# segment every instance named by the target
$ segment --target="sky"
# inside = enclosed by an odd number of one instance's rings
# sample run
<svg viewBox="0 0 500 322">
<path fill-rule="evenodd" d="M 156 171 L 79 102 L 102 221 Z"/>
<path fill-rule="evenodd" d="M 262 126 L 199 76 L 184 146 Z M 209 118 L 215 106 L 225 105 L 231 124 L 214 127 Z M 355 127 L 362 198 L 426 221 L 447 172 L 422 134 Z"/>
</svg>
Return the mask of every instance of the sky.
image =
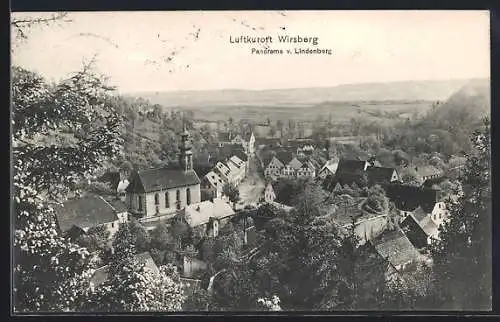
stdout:
<svg viewBox="0 0 500 322">
<path fill-rule="evenodd" d="M 328 87 L 343 84 L 419 80 L 490 78 L 489 11 L 242 11 L 200 11 L 178 12 L 70 12 L 67 17 L 71 22 L 30 28 L 27 41 L 13 40 L 12 63 L 36 71 L 51 80 L 58 80 L 81 68 L 85 62 L 95 56 L 95 69 L 109 77 L 109 83 L 117 87 L 119 92 L 234 89 L 258 90 L 280 88 Z M 283 49 L 285 54 L 260 55 L 251 53 L 251 48 L 264 49 L 262 44 L 230 44 L 230 37 L 235 38 L 240 36 L 274 37 L 270 49 Z M 318 45 L 304 44 L 277 44 L 277 35 L 318 37 Z M 286 49 L 297 48 L 332 49 L 332 55 L 316 54 L 302 55 L 286 54 Z M 13 13 L 11 18 L 40 17 L 48 13 Z"/>
</svg>

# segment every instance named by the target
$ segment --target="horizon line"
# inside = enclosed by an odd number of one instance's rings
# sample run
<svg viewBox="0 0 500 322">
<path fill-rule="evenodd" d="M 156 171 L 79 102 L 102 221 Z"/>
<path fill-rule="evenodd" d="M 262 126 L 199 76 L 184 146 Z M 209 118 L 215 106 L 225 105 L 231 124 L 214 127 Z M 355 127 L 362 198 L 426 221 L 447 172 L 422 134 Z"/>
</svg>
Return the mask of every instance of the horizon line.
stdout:
<svg viewBox="0 0 500 322">
<path fill-rule="evenodd" d="M 192 92 L 204 92 L 227 91 L 261 92 L 270 91 L 287 90 L 310 89 L 324 89 L 333 88 L 341 86 L 362 85 L 373 85 L 388 84 L 399 83 L 422 82 L 429 82 L 464 81 L 487 80 L 491 81 L 491 76 L 485 76 L 483 77 L 455 78 L 443 79 L 425 79 L 403 80 L 386 81 L 376 82 L 342 83 L 334 85 L 313 86 L 295 87 L 281 87 L 262 89 L 236 88 L 225 88 L 203 89 L 186 89 L 182 90 L 154 89 L 150 89 L 126 91 L 117 89 L 121 94 L 146 93 L 152 93 L 156 92 L 167 93 Z"/>
</svg>

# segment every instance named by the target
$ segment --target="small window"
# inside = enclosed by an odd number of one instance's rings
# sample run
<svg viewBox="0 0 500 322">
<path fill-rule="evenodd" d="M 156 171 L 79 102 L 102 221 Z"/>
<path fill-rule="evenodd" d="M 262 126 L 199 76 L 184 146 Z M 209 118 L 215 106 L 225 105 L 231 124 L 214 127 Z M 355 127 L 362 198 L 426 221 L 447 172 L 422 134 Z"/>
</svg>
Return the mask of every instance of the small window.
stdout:
<svg viewBox="0 0 500 322">
<path fill-rule="evenodd" d="M 181 207 L 180 191 L 181 190 L 177 190 L 176 195 L 176 199 L 177 209 L 180 209 Z"/>
<path fill-rule="evenodd" d="M 186 193 L 186 201 L 187 205 L 190 205 L 191 203 L 191 199 L 190 188 L 187 188 Z"/>
<path fill-rule="evenodd" d="M 167 192 L 165 192 L 165 206 L 166 208 L 170 208 L 169 199 L 169 193 Z"/>
<path fill-rule="evenodd" d="M 142 196 L 138 196 L 138 210 L 141 211 L 143 210 L 143 198 Z"/>
<path fill-rule="evenodd" d="M 159 205 L 159 195 L 157 192 L 154 197 L 155 201 L 155 205 Z"/>
<path fill-rule="evenodd" d="M 111 223 L 111 228 L 114 228 L 114 222 Z"/>
</svg>

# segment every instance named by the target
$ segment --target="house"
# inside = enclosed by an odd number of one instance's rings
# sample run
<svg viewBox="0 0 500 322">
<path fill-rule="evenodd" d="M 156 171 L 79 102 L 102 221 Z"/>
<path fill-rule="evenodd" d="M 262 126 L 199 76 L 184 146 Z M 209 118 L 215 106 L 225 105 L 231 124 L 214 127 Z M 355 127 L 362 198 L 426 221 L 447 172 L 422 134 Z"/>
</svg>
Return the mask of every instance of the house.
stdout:
<svg viewBox="0 0 500 322">
<path fill-rule="evenodd" d="M 404 216 L 400 226 L 407 235 L 411 242 L 418 248 L 420 248 L 430 244 L 433 239 L 439 239 L 439 226 L 449 217 L 446 209 L 444 203 L 438 201 L 432 209 L 432 212 L 425 211 L 422 207 L 418 207 L 413 212 L 403 211 Z"/>
<path fill-rule="evenodd" d="M 135 255 L 134 257 L 137 261 L 145 266 L 145 269 L 154 274 L 159 274 L 160 272 L 158 266 L 154 262 L 149 252 L 145 252 Z M 105 265 L 95 270 L 90 280 L 90 284 L 91 288 L 97 287 L 103 283 L 108 280 L 109 274 L 109 266 Z"/>
<path fill-rule="evenodd" d="M 214 168 L 214 170 L 223 180 L 225 184 L 228 183 L 233 183 L 231 173 L 230 175 L 230 170 L 226 164 L 218 161 Z"/>
<path fill-rule="evenodd" d="M 212 201 L 205 201 L 184 207 L 183 215 L 184 219 L 188 225 L 192 228 L 196 227 L 200 230 L 204 231 L 207 236 L 215 237 L 219 234 L 219 229 L 223 227 L 235 213 L 231 206 L 227 203 L 219 199 L 215 199 Z"/>
<path fill-rule="evenodd" d="M 413 245 L 418 249 L 425 247 L 428 243 L 428 237 L 426 233 L 420 225 L 413 215 L 410 214 L 404 218 L 404 220 L 399 224 L 402 230 Z"/>
<path fill-rule="evenodd" d="M 116 209 L 101 196 L 92 195 L 88 195 L 83 197 L 72 199 L 65 202 L 61 205 L 54 206 L 54 210 L 59 231 L 64 235 L 69 235 L 75 237 L 82 233 L 86 233 L 91 228 L 101 226 L 105 227 L 110 232 L 110 238 L 112 238 L 119 228 L 119 224 L 128 220 L 128 214 L 126 210 L 122 209 Z"/>
<path fill-rule="evenodd" d="M 281 174 L 281 170 L 285 165 L 275 156 L 273 156 L 271 160 L 269 162 L 265 167 L 264 171 L 264 175 L 266 178 L 269 177 L 279 177 Z"/>
<path fill-rule="evenodd" d="M 440 201 L 435 204 L 434 207 L 431 212 L 431 218 L 437 226 L 439 226 L 449 219 L 450 215 L 450 214 L 449 210 L 448 210 L 445 202 Z"/>
<path fill-rule="evenodd" d="M 318 173 L 318 175 L 321 179 L 325 179 L 327 176 L 331 175 L 331 176 L 335 175 L 338 166 L 338 162 L 336 162 L 333 160 L 328 160 L 321 168 Z"/>
<path fill-rule="evenodd" d="M 435 167 L 431 166 L 415 166 L 414 169 L 417 175 L 417 180 L 422 184 L 426 181 L 428 180 L 441 178 L 444 174 L 445 173 L 441 170 Z"/>
<path fill-rule="evenodd" d="M 438 200 L 438 191 L 434 189 L 430 189 L 421 187 L 409 186 L 397 183 L 392 183 L 384 186 L 386 194 L 390 201 L 394 203 L 397 209 L 404 211 L 412 211 L 421 206 L 426 213 L 431 212 Z"/>
<path fill-rule="evenodd" d="M 234 165 L 235 169 L 234 168 L 234 173 L 236 176 L 239 183 L 245 178 L 247 171 L 246 169 L 247 165 L 244 161 L 237 157 L 238 156 L 232 155 L 229 159 L 227 163 L 230 164 Z"/>
<path fill-rule="evenodd" d="M 229 160 L 224 163 L 230 171 L 229 173 L 229 177 L 230 177 L 229 181 L 236 186 L 238 186 L 244 178 L 245 177 L 245 173 L 244 168 L 240 169 L 237 165 Z"/>
<path fill-rule="evenodd" d="M 188 141 L 189 133 L 185 130 L 181 135 L 181 141 L 179 159 L 179 164 L 176 166 L 136 171 L 131 175 L 130 183 L 127 188 L 127 200 L 130 213 L 140 218 L 145 218 L 174 213 L 188 205 L 201 202 L 200 180 L 193 168 L 191 147 Z"/>
<path fill-rule="evenodd" d="M 395 169 L 387 167 L 383 167 L 369 166 L 367 170 L 368 181 L 370 185 L 377 185 L 375 184 L 381 185 L 388 184 L 388 183 L 400 181 L 399 175 Z"/>
<path fill-rule="evenodd" d="M 296 172 L 296 176 L 299 178 L 303 177 L 307 177 L 314 178 L 315 176 L 315 168 L 311 162 L 309 161 L 307 161 L 302 164 L 302 165 Z"/>
<path fill-rule="evenodd" d="M 387 231 L 368 242 L 372 245 L 377 253 L 383 258 L 387 260 L 390 265 L 390 267 L 387 273 L 387 278 L 390 279 L 403 270 L 409 264 L 427 260 L 422 254 L 421 255 L 404 233 L 402 230 L 397 229 L 392 231 Z"/>
<path fill-rule="evenodd" d="M 268 203 L 271 203 L 275 201 L 276 197 L 276 195 L 272 184 L 269 182 L 266 186 L 265 190 L 264 191 L 264 201 Z"/>
<path fill-rule="evenodd" d="M 201 180 L 200 188 L 201 190 L 201 201 L 216 199 L 223 199 L 223 189 L 225 182 L 215 171 L 211 171 L 205 175 Z"/>
<path fill-rule="evenodd" d="M 341 184 L 350 184 L 362 178 L 369 165 L 368 161 L 357 160 L 353 159 L 346 159 L 342 158 L 339 162 L 335 175 L 338 180 Z"/>
</svg>

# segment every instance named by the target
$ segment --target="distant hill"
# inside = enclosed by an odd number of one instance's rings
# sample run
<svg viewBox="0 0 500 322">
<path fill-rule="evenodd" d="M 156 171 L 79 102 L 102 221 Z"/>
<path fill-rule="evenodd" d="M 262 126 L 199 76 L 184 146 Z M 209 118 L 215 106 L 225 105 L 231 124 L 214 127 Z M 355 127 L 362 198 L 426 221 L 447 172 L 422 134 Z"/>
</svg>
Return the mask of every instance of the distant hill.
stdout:
<svg viewBox="0 0 500 322">
<path fill-rule="evenodd" d="M 431 113 L 430 118 L 437 120 L 447 120 L 459 118 L 470 118 L 474 119 L 489 115 L 490 115 L 491 95 L 490 82 L 486 80 L 473 80 L 466 84 L 453 94 L 442 104 Z"/>
<path fill-rule="evenodd" d="M 252 106 L 295 106 L 314 105 L 325 101 L 334 102 L 379 101 L 395 100 L 418 101 L 424 100 L 428 101 L 445 100 L 471 80 L 440 80 L 438 81 L 410 81 L 379 83 L 350 84 L 321 88 L 307 88 L 264 90 L 258 91 L 229 89 L 225 90 L 160 92 L 145 92 L 127 93 L 126 96 L 141 97 L 149 100 L 154 104 L 159 104 L 166 107 L 189 107 L 212 106 L 235 106 L 239 105 Z"/>
</svg>

